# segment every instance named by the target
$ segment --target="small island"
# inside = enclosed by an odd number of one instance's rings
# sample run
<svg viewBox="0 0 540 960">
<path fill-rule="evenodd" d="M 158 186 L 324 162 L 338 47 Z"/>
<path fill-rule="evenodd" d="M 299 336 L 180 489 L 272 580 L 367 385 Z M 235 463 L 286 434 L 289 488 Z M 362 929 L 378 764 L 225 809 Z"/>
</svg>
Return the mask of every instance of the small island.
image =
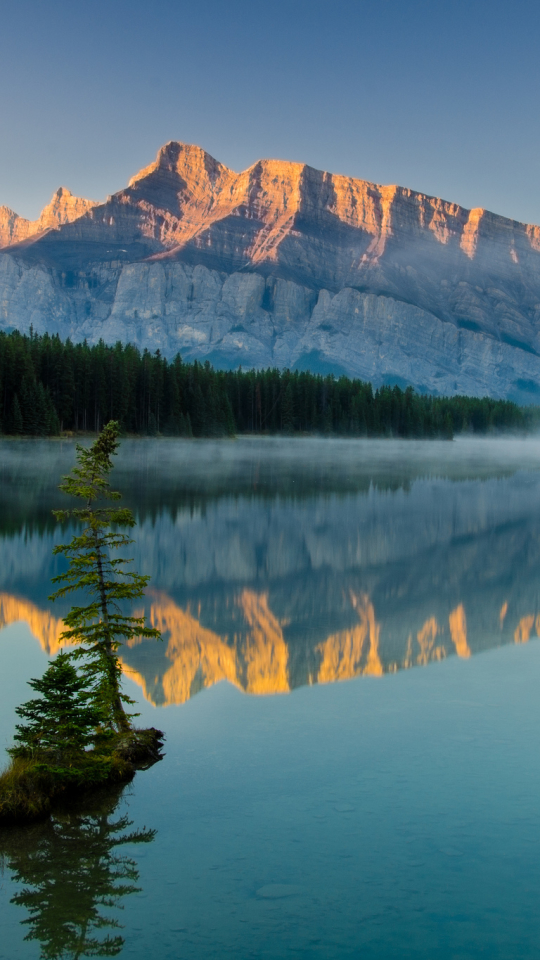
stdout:
<svg viewBox="0 0 540 960">
<path fill-rule="evenodd" d="M 66 617 L 62 638 L 72 649 L 62 652 L 49 664 L 42 677 L 28 682 L 39 696 L 16 708 L 22 722 L 17 725 L 8 768 L 0 775 L 0 824 L 26 822 L 48 816 L 56 800 L 77 796 L 105 785 L 129 781 L 138 769 L 145 769 L 162 758 L 163 733 L 155 728 L 137 729 L 131 724 L 135 715 L 125 711 L 134 702 L 121 691 L 121 666 L 117 651 L 122 643 L 136 637 L 161 639 L 159 631 L 146 625 L 144 618 L 124 613 L 125 605 L 142 596 L 149 578 L 129 569 L 130 560 L 117 554 L 134 541 L 124 532 L 136 524 L 131 511 L 118 505 L 121 495 L 111 489 L 108 479 L 119 444 L 119 423 L 110 420 L 90 448 L 77 445 L 77 465 L 59 486 L 63 492 L 82 501 L 77 508 L 53 512 L 59 523 L 74 522 L 83 528 L 69 542 L 57 545 L 53 550 L 68 560 L 67 570 L 52 579 L 57 586 L 52 600 L 80 591 L 85 605 L 74 605 Z"/>
</svg>

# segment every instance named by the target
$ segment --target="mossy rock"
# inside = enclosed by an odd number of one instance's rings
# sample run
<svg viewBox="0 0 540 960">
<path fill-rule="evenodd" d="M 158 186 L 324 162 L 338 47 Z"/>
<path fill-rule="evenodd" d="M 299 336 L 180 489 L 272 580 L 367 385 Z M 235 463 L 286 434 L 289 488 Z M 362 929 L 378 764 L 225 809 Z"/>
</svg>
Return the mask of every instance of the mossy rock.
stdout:
<svg viewBox="0 0 540 960">
<path fill-rule="evenodd" d="M 146 769 L 163 758 L 162 749 L 165 737 L 164 733 L 154 728 L 147 729 L 134 729 L 119 737 L 114 746 L 113 757 L 117 758 L 133 765 L 135 769 Z"/>
</svg>

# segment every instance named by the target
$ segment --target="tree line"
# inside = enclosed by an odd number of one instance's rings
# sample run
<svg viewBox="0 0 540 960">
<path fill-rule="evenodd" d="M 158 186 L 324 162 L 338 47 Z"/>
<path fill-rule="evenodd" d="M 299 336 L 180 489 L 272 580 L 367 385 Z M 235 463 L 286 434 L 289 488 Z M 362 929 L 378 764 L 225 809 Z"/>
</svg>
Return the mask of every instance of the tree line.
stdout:
<svg viewBox="0 0 540 960">
<path fill-rule="evenodd" d="M 50 334 L 38 335 L 31 330 L 27 336 L 18 332 L 0 333 L 0 429 L 5 435 L 52 436 L 66 431 L 98 433 L 109 420 L 119 421 L 124 432 L 140 435 L 200 437 L 231 436 L 237 433 L 275 434 L 312 433 L 347 436 L 447 437 L 466 431 L 482 434 L 492 431 L 530 429 L 538 420 L 538 408 L 523 408 L 510 401 L 463 396 L 437 397 L 416 393 L 412 387 L 384 386 L 374 390 L 371 384 L 357 379 L 286 370 L 216 370 L 208 363 L 184 363 L 178 354 L 171 362 L 157 352 L 141 351 L 131 344 L 75 343 Z"/>
</svg>

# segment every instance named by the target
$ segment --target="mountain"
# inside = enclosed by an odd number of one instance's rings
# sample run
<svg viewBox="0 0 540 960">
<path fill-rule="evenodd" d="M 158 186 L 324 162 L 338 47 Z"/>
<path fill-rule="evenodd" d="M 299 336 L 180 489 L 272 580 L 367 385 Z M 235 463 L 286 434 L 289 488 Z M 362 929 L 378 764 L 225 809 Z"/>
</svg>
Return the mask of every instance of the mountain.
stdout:
<svg viewBox="0 0 540 960">
<path fill-rule="evenodd" d="M 76 339 L 126 341 L 188 359 L 207 359 L 219 366 L 275 366 L 354 375 L 380 383 L 409 383 L 429 392 L 483 394 L 536 403 L 540 390 L 540 227 L 519 223 L 480 209 L 471 210 L 397 186 L 384 186 L 316 170 L 304 164 L 264 159 L 237 175 L 198 147 L 171 141 L 125 188 L 99 204 L 77 199 L 61 189 L 36 222 L 23 221 L 5 207 L 0 209 L 0 327 L 55 332 Z"/>
</svg>

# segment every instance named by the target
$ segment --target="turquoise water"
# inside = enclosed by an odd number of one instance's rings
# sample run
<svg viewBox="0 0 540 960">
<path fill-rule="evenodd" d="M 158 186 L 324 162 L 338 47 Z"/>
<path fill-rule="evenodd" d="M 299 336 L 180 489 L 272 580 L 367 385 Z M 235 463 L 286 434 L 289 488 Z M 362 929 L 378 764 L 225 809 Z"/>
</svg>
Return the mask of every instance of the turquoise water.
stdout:
<svg viewBox="0 0 540 960">
<path fill-rule="evenodd" d="M 1 958 L 100 956 L 187 958 L 363 957 L 459 960 L 537 957 L 540 817 L 538 586 L 540 582 L 540 447 L 516 443 L 374 444 L 316 446 L 175 444 L 157 458 L 155 444 L 126 449 L 117 475 L 139 514 L 137 564 L 154 575 L 146 614 L 166 629 L 160 647 L 141 644 L 126 652 L 126 690 L 138 700 L 142 721 L 167 732 L 166 759 L 136 778 L 120 797 L 97 798 L 87 809 L 60 811 L 52 823 L 0 836 L 3 864 Z M 2 683 L 0 727 L 2 745 L 9 743 L 14 705 L 26 697 L 25 680 L 40 673 L 55 642 L 55 610 L 46 600 L 54 530 L 46 523 L 56 475 L 73 453 L 68 447 L 45 461 L 40 447 L 10 445 L 3 459 L 2 570 L 0 584 Z M 45 465 L 37 475 L 33 464 L 38 453 Z"/>
</svg>

